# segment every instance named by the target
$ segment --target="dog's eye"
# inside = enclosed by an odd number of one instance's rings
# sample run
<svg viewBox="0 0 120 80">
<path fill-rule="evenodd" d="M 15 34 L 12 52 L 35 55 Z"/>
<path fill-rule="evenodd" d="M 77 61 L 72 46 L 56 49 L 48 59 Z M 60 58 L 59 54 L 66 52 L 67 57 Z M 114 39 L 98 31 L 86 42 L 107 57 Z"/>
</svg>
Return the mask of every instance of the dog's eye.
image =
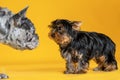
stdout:
<svg viewBox="0 0 120 80">
<path fill-rule="evenodd" d="M 58 30 L 61 30 L 61 27 L 58 27 Z"/>
<path fill-rule="evenodd" d="M 5 11 L 0 11 L 0 16 L 4 16 L 5 15 Z"/>
<path fill-rule="evenodd" d="M 8 13 L 8 15 L 11 15 L 12 14 L 10 10 Z"/>
<path fill-rule="evenodd" d="M 21 25 L 23 29 L 28 30 L 30 30 L 30 28 L 28 24 L 24 23 Z"/>
</svg>

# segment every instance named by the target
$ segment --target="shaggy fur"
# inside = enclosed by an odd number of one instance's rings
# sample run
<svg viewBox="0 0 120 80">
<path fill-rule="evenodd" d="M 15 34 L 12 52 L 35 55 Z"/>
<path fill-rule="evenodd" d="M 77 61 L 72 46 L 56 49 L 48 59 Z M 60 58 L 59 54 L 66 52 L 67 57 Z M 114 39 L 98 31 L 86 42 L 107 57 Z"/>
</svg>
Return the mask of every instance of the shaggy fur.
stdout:
<svg viewBox="0 0 120 80">
<path fill-rule="evenodd" d="M 72 73 L 72 74 L 81 73 L 86 73 L 88 69 L 89 65 L 89 61 L 93 58 L 98 65 L 99 66 L 93 69 L 96 71 L 100 70 L 105 71 L 112 71 L 118 69 L 117 64 L 115 57 L 115 44 L 109 37 L 104 34 L 95 32 L 79 31 L 81 23 L 82 22 L 76 21 L 71 21 L 63 19 L 58 19 L 54 21 L 53 21 L 50 26 L 49 26 L 51 30 L 49 34 L 50 38 L 51 38 L 59 45 L 60 49 L 61 56 L 66 60 L 66 69 L 68 69 L 64 72 L 67 74 Z"/>
</svg>

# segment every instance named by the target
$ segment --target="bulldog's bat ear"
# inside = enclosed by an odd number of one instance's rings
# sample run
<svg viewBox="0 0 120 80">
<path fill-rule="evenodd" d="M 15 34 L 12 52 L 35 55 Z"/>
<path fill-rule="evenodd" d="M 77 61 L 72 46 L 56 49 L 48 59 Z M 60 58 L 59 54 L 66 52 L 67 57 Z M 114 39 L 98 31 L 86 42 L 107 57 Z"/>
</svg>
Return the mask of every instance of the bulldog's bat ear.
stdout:
<svg viewBox="0 0 120 80">
<path fill-rule="evenodd" d="M 12 19 L 14 19 L 15 26 L 18 26 L 16 25 L 20 24 L 21 19 L 24 17 L 25 17 L 27 9 L 28 9 L 28 6 L 26 7 L 20 11 L 16 14 L 12 16 Z"/>
<path fill-rule="evenodd" d="M 21 17 L 24 16 L 25 17 L 27 9 L 28 9 L 28 6 L 26 7 L 22 10 L 19 12 L 18 13 Z"/>
<path fill-rule="evenodd" d="M 26 7 L 17 13 L 18 14 L 13 15 L 14 18 L 17 19 L 24 17 L 25 17 L 27 9 L 28 9 L 28 6 Z"/>
<path fill-rule="evenodd" d="M 81 21 L 73 21 L 72 24 L 72 28 L 76 30 L 80 30 L 80 27 L 82 23 Z"/>
</svg>

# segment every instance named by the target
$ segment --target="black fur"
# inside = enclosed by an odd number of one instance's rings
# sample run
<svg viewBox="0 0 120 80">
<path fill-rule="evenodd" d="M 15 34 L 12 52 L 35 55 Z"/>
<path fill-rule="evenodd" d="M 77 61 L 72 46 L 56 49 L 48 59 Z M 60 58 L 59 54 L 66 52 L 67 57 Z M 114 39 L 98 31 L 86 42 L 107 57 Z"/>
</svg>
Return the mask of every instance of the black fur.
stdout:
<svg viewBox="0 0 120 80">
<path fill-rule="evenodd" d="M 116 48 L 115 44 L 109 37 L 104 34 L 95 32 L 79 31 L 72 28 L 72 22 L 68 20 L 63 19 L 59 19 L 54 21 L 53 21 L 50 27 L 52 28 L 51 35 L 54 40 L 55 36 L 54 36 L 57 32 L 60 33 L 60 31 L 56 29 L 58 29 L 58 25 L 62 24 L 61 28 L 65 27 L 64 28 L 64 32 L 61 33 L 65 34 L 64 33 L 68 34 L 70 38 L 70 42 L 66 45 L 61 44 L 57 43 L 59 44 L 62 57 L 66 59 L 67 63 L 66 62 L 66 67 L 67 69 L 65 73 L 85 73 L 89 66 L 89 60 L 93 59 L 93 57 L 98 65 L 98 67 L 93 70 L 98 70 L 109 71 L 116 70 L 117 68 L 117 63 L 115 57 L 115 48 Z M 77 66 L 75 65 L 76 63 L 77 65 Z M 53 31 L 54 29 L 54 33 Z M 63 36 L 62 34 L 61 36 Z"/>
</svg>

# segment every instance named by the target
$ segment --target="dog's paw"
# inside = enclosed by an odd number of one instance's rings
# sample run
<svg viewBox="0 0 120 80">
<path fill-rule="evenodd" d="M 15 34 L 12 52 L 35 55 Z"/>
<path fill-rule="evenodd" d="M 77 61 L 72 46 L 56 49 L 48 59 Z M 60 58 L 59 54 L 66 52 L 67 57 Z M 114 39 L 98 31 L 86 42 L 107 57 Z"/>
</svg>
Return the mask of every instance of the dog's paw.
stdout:
<svg viewBox="0 0 120 80">
<path fill-rule="evenodd" d="M 0 79 L 8 79 L 9 77 L 5 74 L 0 73 Z"/>
<path fill-rule="evenodd" d="M 67 71 L 64 71 L 64 74 L 71 74 Z"/>
<path fill-rule="evenodd" d="M 82 69 L 84 70 L 80 70 L 74 74 L 83 74 L 87 73 L 87 69 Z"/>
<path fill-rule="evenodd" d="M 92 70 L 94 71 L 101 71 L 101 69 L 97 67 Z"/>
<path fill-rule="evenodd" d="M 64 71 L 64 74 L 74 74 L 74 72 L 68 71 Z"/>
</svg>

